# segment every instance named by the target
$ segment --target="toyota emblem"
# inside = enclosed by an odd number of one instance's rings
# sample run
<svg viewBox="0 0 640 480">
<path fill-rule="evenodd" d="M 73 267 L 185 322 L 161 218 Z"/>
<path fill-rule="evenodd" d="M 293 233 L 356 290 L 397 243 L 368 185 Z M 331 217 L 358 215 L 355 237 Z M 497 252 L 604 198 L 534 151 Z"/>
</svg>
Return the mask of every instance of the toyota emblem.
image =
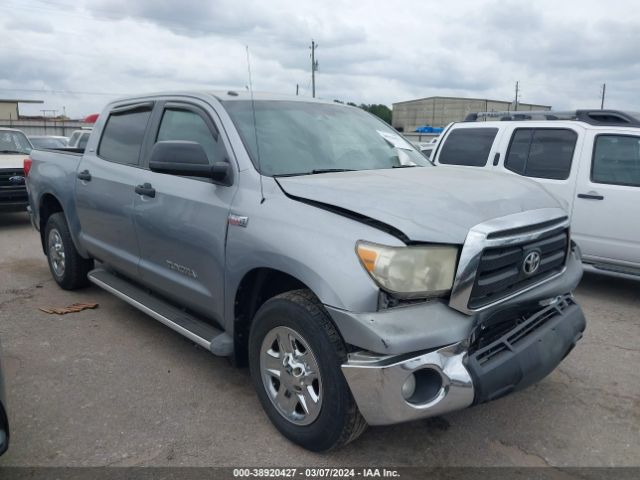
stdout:
<svg viewBox="0 0 640 480">
<path fill-rule="evenodd" d="M 530 252 L 526 255 L 522 264 L 522 269 L 525 275 L 531 275 L 535 273 L 539 268 L 541 261 L 541 255 L 539 251 L 535 250 Z"/>
</svg>

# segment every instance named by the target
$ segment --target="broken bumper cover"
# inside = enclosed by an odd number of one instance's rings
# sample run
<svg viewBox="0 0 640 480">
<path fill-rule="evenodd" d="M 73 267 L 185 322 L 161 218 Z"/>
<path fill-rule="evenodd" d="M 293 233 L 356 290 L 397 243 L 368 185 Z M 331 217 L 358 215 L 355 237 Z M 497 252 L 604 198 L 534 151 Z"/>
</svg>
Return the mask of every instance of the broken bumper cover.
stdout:
<svg viewBox="0 0 640 480">
<path fill-rule="evenodd" d="M 581 309 L 567 296 L 535 313 L 499 337 L 475 350 L 464 342 L 413 355 L 383 356 L 366 352 L 351 354 L 342 369 L 361 413 L 370 425 L 386 425 L 439 415 L 497 398 L 535 383 L 550 373 L 571 350 L 582 336 L 586 323 Z"/>
</svg>

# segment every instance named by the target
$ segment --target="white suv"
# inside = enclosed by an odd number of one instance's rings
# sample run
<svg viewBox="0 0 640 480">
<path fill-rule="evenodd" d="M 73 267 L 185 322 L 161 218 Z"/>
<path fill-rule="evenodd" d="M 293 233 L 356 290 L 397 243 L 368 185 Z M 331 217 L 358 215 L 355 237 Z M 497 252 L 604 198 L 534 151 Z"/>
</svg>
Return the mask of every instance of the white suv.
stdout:
<svg viewBox="0 0 640 480">
<path fill-rule="evenodd" d="M 640 280 L 640 114 L 608 110 L 579 110 L 571 112 L 489 112 L 469 115 L 465 122 L 451 124 L 444 130 L 437 148 L 431 158 L 437 164 L 487 169 L 525 176 L 542 184 L 551 192 L 566 202 L 566 207 L 572 219 L 572 237 L 581 248 L 586 269 L 618 274 Z"/>
</svg>

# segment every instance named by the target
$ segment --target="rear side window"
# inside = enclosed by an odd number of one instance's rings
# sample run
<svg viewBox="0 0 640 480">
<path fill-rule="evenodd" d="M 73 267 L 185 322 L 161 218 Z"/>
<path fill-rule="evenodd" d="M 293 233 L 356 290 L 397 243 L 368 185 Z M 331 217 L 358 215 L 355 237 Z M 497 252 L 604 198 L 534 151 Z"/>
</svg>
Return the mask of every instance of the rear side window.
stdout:
<svg viewBox="0 0 640 480">
<path fill-rule="evenodd" d="M 89 139 L 90 135 L 89 133 L 83 133 L 78 142 L 78 144 L 77 148 L 85 149 Z"/>
<path fill-rule="evenodd" d="M 530 177 L 563 180 L 567 179 L 570 173 L 573 155 L 577 139 L 576 132 L 566 129 L 556 129 L 542 128 L 538 129 L 528 128 L 521 128 L 515 130 L 510 143 L 504 167 L 521 175 Z"/>
<path fill-rule="evenodd" d="M 191 110 L 177 109 L 165 109 L 157 136 L 157 141 L 177 140 L 198 142 L 202 146 L 206 153 L 210 163 L 224 160 L 224 153 L 218 144 L 217 139 L 218 135 L 212 132 L 203 118 L 197 113 Z"/>
<path fill-rule="evenodd" d="M 640 187 L 640 137 L 625 135 L 598 135 L 595 142 L 592 165 L 591 178 L 593 182 L 599 183 Z"/>
<path fill-rule="evenodd" d="M 439 158 L 440 164 L 459 165 L 481 167 L 485 166 L 492 146 L 498 130 L 497 128 L 462 128 L 453 130 L 447 137 L 443 145 Z"/>
<path fill-rule="evenodd" d="M 123 112 L 111 113 L 108 119 L 104 129 L 98 150 L 98 155 L 102 158 L 116 163 L 138 165 L 139 161 L 139 156 L 147 125 L 151 112 L 151 108 L 143 108 L 145 109 L 128 110 Z"/>
</svg>

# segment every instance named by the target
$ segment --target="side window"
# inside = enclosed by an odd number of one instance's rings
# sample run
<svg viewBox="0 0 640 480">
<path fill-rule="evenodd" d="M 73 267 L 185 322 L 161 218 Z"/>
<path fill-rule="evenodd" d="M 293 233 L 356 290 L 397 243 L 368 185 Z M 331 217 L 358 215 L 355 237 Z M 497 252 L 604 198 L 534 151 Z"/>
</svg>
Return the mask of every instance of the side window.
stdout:
<svg viewBox="0 0 640 480">
<path fill-rule="evenodd" d="M 520 128 L 515 130 L 510 143 L 505 162 L 505 168 L 524 176 L 549 179 L 564 180 L 569 178 L 573 155 L 578 135 L 570 129 L 534 128 Z"/>
<path fill-rule="evenodd" d="M 202 146 L 206 153 L 210 163 L 214 163 L 220 161 L 224 161 L 224 152 L 222 147 L 218 143 L 218 134 L 212 132 L 203 118 L 196 112 L 189 110 L 174 108 L 168 108 L 164 112 L 159 129 L 156 141 L 180 140 L 197 142 Z"/>
<path fill-rule="evenodd" d="M 146 128 L 151 112 L 150 107 L 145 109 L 129 110 L 123 112 L 111 113 L 104 128 L 98 150 L 98 156 L 106 160 L 111 161 L 116 163 L 138 165 L 139 159 L 139 155 L 143 141 Z"/>
<path fill-rule="evenodd" d="M 482 167 L 486 165 L 490 151 L 498 130 L 497 128 L 460 128 L 452 131 L 445 140 L 438 160 L 442 164 Z"/>
<path fill-rule="evenodd" d="M 85 149 L 89 139 L 90 135 L 88 132 L 87 133 L 83 133 L 78 142 L 78 144 L 77 148 Z"/>
<path fill-rule="evenodd" d="M 80 134 L 80 132 L 78 131 L 74 131 L 71 136 L 68 142 L 68 145 L 73 146 L 78 138 Z"/>
<path fill-rule="evenodd" d="M 640 137 L 627 135 L 599 135 L 596 137 L 592 162 L 591 180 L 596 183 L 632 186 L 640 187 Z"/>
</svg>

